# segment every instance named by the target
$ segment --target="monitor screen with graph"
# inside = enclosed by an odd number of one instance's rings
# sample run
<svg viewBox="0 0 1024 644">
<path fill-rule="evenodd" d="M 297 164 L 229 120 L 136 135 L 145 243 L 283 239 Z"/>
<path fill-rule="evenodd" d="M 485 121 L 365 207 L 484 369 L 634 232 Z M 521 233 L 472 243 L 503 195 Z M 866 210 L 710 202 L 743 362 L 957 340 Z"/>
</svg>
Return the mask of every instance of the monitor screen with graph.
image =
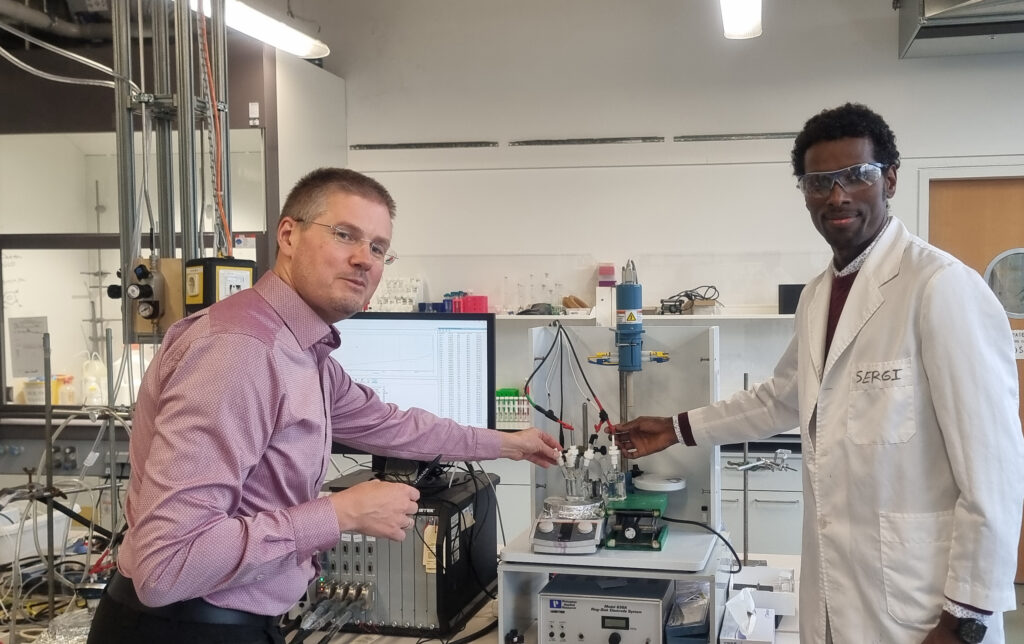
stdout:
<svg viewBox="0 0 1024 644">
<path fill-rule="evenodd" d="M 494 428 L 495 355 L 494 314 L 386 313 L 365 312 L 335 324 L 341 336 L 341 347 L 331 354 L 354 380 L 375 390 L 382 400 L 396 404 L 401 408 L 418 407 L 463 424 Z"/>
</svg>

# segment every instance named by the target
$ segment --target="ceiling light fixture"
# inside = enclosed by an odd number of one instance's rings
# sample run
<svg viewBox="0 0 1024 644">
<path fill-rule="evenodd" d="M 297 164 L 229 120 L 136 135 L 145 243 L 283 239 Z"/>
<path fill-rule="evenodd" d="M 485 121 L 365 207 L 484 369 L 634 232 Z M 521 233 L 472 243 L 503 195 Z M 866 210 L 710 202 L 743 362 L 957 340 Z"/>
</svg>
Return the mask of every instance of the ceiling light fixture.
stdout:
<svg viewBox="0 0 1024 644">
<path fill-rule="evenodd" d="M 724 34 L 726 39 L 747 39 L 757 37 L 762 34 L 761 12 L 761 0 L 720 0 Z"/>
<path fill-rule="evenodd" d="M 325 57 L 331 52 L 326 44 L 303 33 L 279 20 L 237 0 L 225 0 L 225 21 L 227 26 L 296 56 L 312 59 Z M 211 9 L 211 1 L 204 1 L 204 12 L 209 18 Z M 190 0 L 190 6 L 195 11 L 198 5 L 198 0 Z"/>
</svg>

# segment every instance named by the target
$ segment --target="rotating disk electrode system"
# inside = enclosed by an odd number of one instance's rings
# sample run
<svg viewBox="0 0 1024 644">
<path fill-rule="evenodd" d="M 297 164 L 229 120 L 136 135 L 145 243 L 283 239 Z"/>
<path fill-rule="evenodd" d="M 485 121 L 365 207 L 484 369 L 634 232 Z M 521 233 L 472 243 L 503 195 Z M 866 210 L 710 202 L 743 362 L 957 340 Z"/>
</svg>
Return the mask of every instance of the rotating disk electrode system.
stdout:
<svg viewBox="0 0 1024 644">
<path fill-rule="evenodd" d="M 630 483 L 624 480 L 624 490 L 606 500 L 607 532 L 604 547 L 639 550 L 661 550 L 669 528 L 659 520 L 665 513 L 668 503 L 668 493 L 685 488 L 685 478 L 651 478 L 647 480 L 636 474 Z M 642 362 L 664 363 L 670 359 L 665 351 L 643 351 L 642 287 L 638 281 L 635 263 L 630 259 L 622 269 L 622 282 L 616 286 L 617 325 L 615 331 L 617 361 L 608 353 L 588 357 L 590 363 L 619 367 L 620 422 L 624 423 L 634 416 L 634 374 L 642 370 Z M 619 469 L 627 479 L 626 455 L 622 454 Z"/>
</svg>

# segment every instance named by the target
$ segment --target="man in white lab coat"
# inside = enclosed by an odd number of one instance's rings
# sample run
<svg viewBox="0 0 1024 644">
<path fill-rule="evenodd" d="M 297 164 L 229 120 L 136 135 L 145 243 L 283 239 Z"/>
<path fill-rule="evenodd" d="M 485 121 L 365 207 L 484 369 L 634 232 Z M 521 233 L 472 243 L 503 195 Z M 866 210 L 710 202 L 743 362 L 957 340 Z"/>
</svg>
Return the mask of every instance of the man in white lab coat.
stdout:
<svg viewBox="0 0 1024 644">
<path fill-rule="evenodd" d="M 805 505 L 800 601 L 800 641 L 810 644 L 1004 642 L 1001 613 L 1015 608 L 1013 582 L 1024 495 L 1024 440 L 1018 415 L 1018 387 L 1013 344 L 1006 315 L 982 278 L 955 258 L 912 235 L 887 209 L 896 187 L 899 158 L 893 134 L 881 117 L 862 105 L 847 104 L 812 117 L 796 139 L 792 162 L 813 223 L 835 253 L 830 265 L 804 288 L 796 313 L 796 334 L 769 380 L 719 403 L 670 418 L 640 417 L 617 428 L 617 441 L 632 457 L 649 454 L 675 444 L 715 444 L 754 440 L 800 425 L 803 449 Z"/>
</svg>

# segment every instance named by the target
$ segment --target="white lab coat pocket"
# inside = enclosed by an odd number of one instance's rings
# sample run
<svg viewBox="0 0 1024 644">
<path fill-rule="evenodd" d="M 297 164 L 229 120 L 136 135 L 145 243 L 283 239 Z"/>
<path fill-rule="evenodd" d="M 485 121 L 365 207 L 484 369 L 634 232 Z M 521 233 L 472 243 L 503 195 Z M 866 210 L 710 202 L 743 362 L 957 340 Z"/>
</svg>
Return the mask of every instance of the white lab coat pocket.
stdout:
<svg viewBox="0 0 1024 644">
<path fill-rule="evenodd" d="M 881 563 L 886 606 L 889 613 L 899 623 L 910 625 L 932 625 L 939 614 L 943 602 L 942 591 L 948 572 L 948 563 L 953 527 L 953 511 L 934 513 L 879 513 Z"/>
<path fill-rule="evenodd" d="M 853 443 L 866 445 L 906 443 L 916 434 L 914 389 L 911 358 L 894 361 L 858 364 L 851 372 L 850 393 L 848 410 L 847 435 Z"/>
</svg>

